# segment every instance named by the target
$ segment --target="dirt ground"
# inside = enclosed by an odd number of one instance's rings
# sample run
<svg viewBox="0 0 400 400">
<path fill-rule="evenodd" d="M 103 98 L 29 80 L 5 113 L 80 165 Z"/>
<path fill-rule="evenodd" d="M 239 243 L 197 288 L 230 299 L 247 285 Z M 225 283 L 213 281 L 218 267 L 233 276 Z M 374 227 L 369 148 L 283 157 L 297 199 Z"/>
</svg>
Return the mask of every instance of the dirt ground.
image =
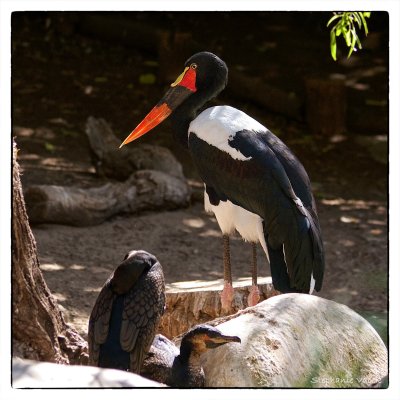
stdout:
<svg viewBox="0 0 400 400">
<path fill-rule="evenodd" d="M 135 84 L 134 77 L 148 71 L 157 72 L 151 56 L 140 51 L 77 33 L 55 28 L 55 19 L 41 13 L 33 18 L 20 16 L 13 21 L 13 131 L 19 150 L 23 186 L 40 183 L 87 187 L 100 182 L 91 163 L 90 149 L 84 131 L 84 124 L 88 116 L 105 117 L 122 139 L 157 101 L 166 86 L 162 84 Z M 258 119 L 275 132 L 293 149 L 308 171 L 314 188 L 324 240 L 326 255 L 326 273 L 322 290 L 317 295 L 343 303 L 360 312 L 385 313 L 387 309 L 388 242 L 387 237 L 387 132 L 374 130 L 361 132 L 349 131 L 332 138 L 310 136 L 305 123 L 271 113 L 254 104 L 244 103 L 224 95 L 219 101 L 236 105 Z M 194 200 L 189 208 L 172 211 L 149 212 L 138 215 L 119 215 L 97 226 L 77 227 L 48 224 L 32 226 L 38 246 L 40 262 L 47 283 L 64 311 L 66 318 L 86 338 L 88 317 L 98 292 L 112 270 L 130 249 L 144 249 L 156 255 L 163 266 L 167 283 L 194 280 L 213 280 L 222 278 L 222 240 L 215 218 L 205 213 L 200 200 Z M 385 100 L 387 69 L 385 55 L 365 52 L 365 63 L 361 53 L 355 59 L 356 69 L 362 77 L 356 82 L 371 87 L 367 95 L 370 104 L 382 104 Z M 234 280 L 250 276 L 251 246 L 234 237 L 232 241 L 232 259 Z M 168 146 L 183 164 L 185 175 L 194 182 L 199 182 L 188 155 L 176 150 L 171 140 L 168 122 L 146 141 Z M 285 65 L 285 70 L 293 69 L 294 79 L 298 79 L 307 66 L 307 60 L 303 58 L 296 63 Z M 267 260 L 259 248 L 260 277 L 270 275 Z M 366 73 L 372 61 L 386 68 L 386 72 L 376 75 Z M 268 67 L 278 75 L 280 59 L 277 55 Z M 229 44 L 222 40 L 212 45 L 228 53 Z M 293 37 L 284 31 L 271 30 L 272 34 L 283 31 L 282 38 Z M 270 42 L 263 42 L 266 49 L 275 49 Z M 310 68 L 320 68 L 313 59 Z"/>
</svg>

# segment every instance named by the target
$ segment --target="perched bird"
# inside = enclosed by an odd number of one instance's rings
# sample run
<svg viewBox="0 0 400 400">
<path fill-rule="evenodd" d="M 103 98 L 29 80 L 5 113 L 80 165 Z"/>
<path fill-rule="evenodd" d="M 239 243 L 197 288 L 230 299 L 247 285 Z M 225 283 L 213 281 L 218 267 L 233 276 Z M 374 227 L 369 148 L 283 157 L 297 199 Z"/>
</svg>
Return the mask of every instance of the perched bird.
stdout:
<svg viewBox="0 0 400 400">
<path fill-rule="evenodd" d="M 263 125 L 243 112 L 230 106 L 216 106 L 201 111 L 202 107 L 224 89 L 227 83 L 228 69 L 224 61 L 212 53 L 199 52 L 188 59 L 182 72 L 165 95 L 128 137 L 123 141 L 122 146 L 144 135 L 171 115 L 176 139 L 187 144 L 195 165 L 205 185 L 205 201 L 206 209 L 213 211 L 224 236 L 230 236 L 236 229 L 245 241 L 260 243 L 269 261 L 273 284 L 276 290 L 283 292 L 297 292 L 312 293 L 313 289 L 319 291 L 322 285 L 324 270 L 324 252 L 320 227 L 309 178 L 302 164 L 285 144 Z M 221 300 L 226 304 L 231 301 L 233 293 L 230 266 L 225 261 L 224 266 L 225 282 Z M 258 298 L 254 280 L 250 298 Z"/>
<path fill-rule="evenodd" d="M 147 378 L 167 385 L 173 387 L 204 387 L 205 381 L 204 373 L 200 359 L 201 354 L 209 350 L 230 342 L 241 342 L 240 338 L 236 336 L 228 336 L 224 335 L 216 328 L 206 324 L 196 326 L 188 331 L 182 338 L 179 351 L 174 343 L 162 335 L 156 335 L 155 339 L 144 361 L 141 375 Z"/>
<path fill-rule="evenodd" d="M 162 267 L 156 257 L 145 251 L 137 251 L 133 250 L 126 255 L 123 261 L 114 271 L 104 285 L 97 299 L 90 316 L 88 333 L 89 351 L 89 365 L 101 367 L 119 369 L 139 373 L 145 356 L 152 343 L 161 317 L 165 308 L 165 285 Z"/>
</svg>

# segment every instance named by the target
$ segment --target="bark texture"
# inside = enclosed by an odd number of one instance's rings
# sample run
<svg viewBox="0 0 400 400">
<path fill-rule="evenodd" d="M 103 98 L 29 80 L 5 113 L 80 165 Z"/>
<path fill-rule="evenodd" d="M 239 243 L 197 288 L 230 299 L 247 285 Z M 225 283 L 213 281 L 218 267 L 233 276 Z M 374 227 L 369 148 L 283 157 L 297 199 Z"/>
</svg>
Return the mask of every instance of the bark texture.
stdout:
<svg viewBox="0 0 400 400">
<path fill-rule="evenodd" d="M 233 283 L 234 289 L 234 298 L 232 302 L 232 306 L 229 312 L 224 312 L 221 305 L 221 293 L 223 286 L 223 279 L 209 282 L 204 281 L 180 282 L 166 285 L 166 310 L 160 322 L 159 333 L 161 333 L 169 338 L 174 338 L 186 332 L 195 325 L 202 323 L 213 323 L 211 321 L 217 318 L 234 314 L 238 311 L 247 307 L 247 301 L 251 286 L 251 280 Z M 260 302 L 279 293 L 273 287 L 272 282 L 270 277 L 266 278 L 259 278 L 258 286 L 260 294 Z"/>
<path fill-rule="evenodd" d="M 54 297 L 53 297 L 44 280 L 39 265 L 36 242 L 29 225 L 21 184 L 19 166 L 17 160 L 17 148 L 14 142 L 13 153 L 13 194 L 12 217 L 12 318 L 13 356 L 43 361 L 50 361 L 58 363 L 75 364 L 85 364 L 87 360 L 87 343 L 74 329 L 67 325 Z"/>
</svg>

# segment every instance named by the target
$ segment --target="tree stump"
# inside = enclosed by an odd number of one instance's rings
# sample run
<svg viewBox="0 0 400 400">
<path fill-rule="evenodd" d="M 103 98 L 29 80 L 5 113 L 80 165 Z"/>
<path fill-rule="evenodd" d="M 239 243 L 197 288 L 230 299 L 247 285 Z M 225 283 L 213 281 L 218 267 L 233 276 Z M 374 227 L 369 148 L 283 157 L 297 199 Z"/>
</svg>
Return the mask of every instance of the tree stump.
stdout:
<svg viewBox="0 0 400 400">
<path fill-rule="evenodd" d="M 202 323 L 208 322 L 224 315 L 222 309 L 220 296 L 223 286 L 223 279 L 212 281 L 200 281 L 178 282 L 166 285 L 166 310 L 161 320 L 159 328 L 159 332 L 171 339 L 184 333 L 193 326 Z M 247 308 L 247 300 L 251 285 L 251 278 L 242 281 L 233 283 L 234 289 L 234 296 L 232 308 L 229 314 L 233 314 L 242 309 Z M 260 293 L 260 302 L 279 293 L 273 287 L 271 277 L 258 278 L 258 285 Z"/>
<path fill-rule="evenodd" d="M 313 135 L 320 135 L 331 136 L 344 133 L 346 129 L 346 92 L 343 80 L 326 80 L 313 78 L 306 80 L 306 120 Z"/>
<path fill-rule="evenodd" d="M 20 179 L 19 165 L 16 160 L 17 154 L 17 149 L 14 141 L 13 156 L 13 169 L 12 244 L 12 317 L 13 349 L 13 356 L 43 361 L 50 361 L 58 363 L 75 364 L 87 364 L 87 343 L 74 329 L 67 325 L 59 308 L 44 280 L 39 265 L 36 243 L 28 222 Z"/>
</svg>

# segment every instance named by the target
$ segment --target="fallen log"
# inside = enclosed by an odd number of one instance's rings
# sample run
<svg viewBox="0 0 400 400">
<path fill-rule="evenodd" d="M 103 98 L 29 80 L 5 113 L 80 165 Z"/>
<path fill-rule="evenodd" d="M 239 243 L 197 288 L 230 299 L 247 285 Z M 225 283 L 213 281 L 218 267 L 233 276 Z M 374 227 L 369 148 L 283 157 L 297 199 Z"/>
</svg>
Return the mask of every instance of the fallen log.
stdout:
<svg viewBox="0 0 400 400">
<path fill-rule="evenodd" d="M 126 182 L 107 183 L 99 187 L 83 189 L 84 188 L 49 185 L 34 185 L 27 188 L 24 195 L 30 222 L 35 224 L 42 223 L 55 223 L 80 226 L 96 225 L 119 213 L 133 213 L 147 210 L 174 209 L 188 206 L 190 198 L 190 189 L 186 181 L 177 178 L 160 171 L 148 170 L 136 171 Z"/>
<path fill-rule="evenodd" d="M 159 332 L 171 339 L 180 335 L 190 329 L 194 325 L 211 321 L 226 314 L 222 311 L 220 295 L 223 287 L 223 279 L 211 281 L 200 281 L 178 282 L 166 285 L 166 310 L 161 320 L 159 328 Z M 233 282 L 233 285 L 235 290 L 232 308 L 230 312 L 232 314 L 247 307 L 247 300 L 251 285 L 251 278 L 246 280 Z M 270 277 L 258 278 L 258 285 L 260 293 L 260 302 L 279 293 L 275 291 L 272 285 L 272 281 Z"/>
</svg>

